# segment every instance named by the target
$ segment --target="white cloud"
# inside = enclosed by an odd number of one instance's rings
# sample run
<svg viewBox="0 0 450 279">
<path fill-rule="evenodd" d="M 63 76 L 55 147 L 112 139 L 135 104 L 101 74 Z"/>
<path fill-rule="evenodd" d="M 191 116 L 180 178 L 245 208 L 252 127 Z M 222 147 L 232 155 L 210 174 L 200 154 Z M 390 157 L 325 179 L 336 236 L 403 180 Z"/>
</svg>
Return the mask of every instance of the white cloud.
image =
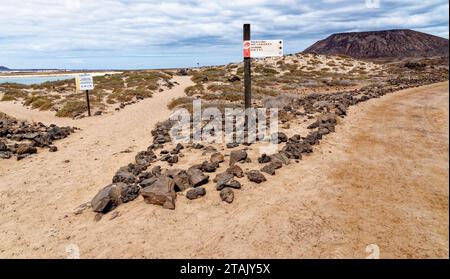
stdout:
<svg viewBox="0 0 450 279">
<path fill-rule="evenodd" d="M 381 0 L 379 9 L 368 9 L 365 4 L 365 0 L 325 0 L 321 1 L 269 0 L 226 1 L 188 0 L 149 1 L 139 0 L 20 0 L 0 0 L 0 60 L 16 55 L 23 55 L 33 57 L 56 54 L 64 56 L 75 53 L 79 55 L 111 55 L 121 53 L 141 55 L 155 54 L 168 51 L 177 52 L 199 52 L 209 53 L 213 48 L 234 49 L 240 43 L 243 23 L 252 23 L 253 37 L 264 38 L 280 37 L 286 40 L 290 51 L 300 51 L 311 42 L 335 32 L 396 28 L 409 28 L 426 31 L 434 34 L 448 37 L 448 2 L 439 0 L 431 1 Z"/>
</svg>

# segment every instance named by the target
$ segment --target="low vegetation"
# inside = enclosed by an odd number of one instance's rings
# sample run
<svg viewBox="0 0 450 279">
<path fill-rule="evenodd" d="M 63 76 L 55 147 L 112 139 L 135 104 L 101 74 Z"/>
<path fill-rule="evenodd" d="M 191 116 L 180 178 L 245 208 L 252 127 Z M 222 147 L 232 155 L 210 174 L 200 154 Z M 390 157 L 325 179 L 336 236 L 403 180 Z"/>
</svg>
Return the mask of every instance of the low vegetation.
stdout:
<svg viewBox="0 0 450 279">
<path fill-rule="evenodd" d="M 110 106 L 121 103 L 130 102 L 152 97 L 154 93 L 165 88 L 171 88 L 173 85 L 170 81 L 174 74 L 172 71 L 164 71 L 152 70 L 150 71 L 129 71 L 117 74 L 94 77 L 95 89 L 90 92 L 90 101 L 92 110 L 105 110 Z M 24 105 L 35 109 L 56 111 L 56 115 L 62 117 L 73 117 L 86 111 L 85 92 L 76 92 L 75 84 L 75 80 L 71 79 L 44 83 L 30 86 L 13 83 L 8 83 L 0 84 L 0 94 L 3 93 L 0 101 L 21 101 Z"/>
<path fill-rule="evenodd" d="M 279 58 L 257 59 L 252 60 L 252 96 L 255 101 L 262 100 L 267 97 L 290 93 L 299 94 L 321 92 L 327 92 L 355 87 L 370 81 L 367 73 L 372 72 L 382 76 L 382 66 L 373 63 L 360 61 L 344 56 L 325 56 L 313 54 L 296 54 Z M 192 80 L 195 84 L 186 88 L 185 92 L 187 96 L 198 96 L 208 105 L 215 103 L 222 105 L 243 105 L 244 80 L 244 68 L 242 63 L 232 63 L 224 66 L 205 67 L 191 70 Z M 171 102 L 168 108 L 186 107 L 192 99 L 183 97 Z"/>
</svg>

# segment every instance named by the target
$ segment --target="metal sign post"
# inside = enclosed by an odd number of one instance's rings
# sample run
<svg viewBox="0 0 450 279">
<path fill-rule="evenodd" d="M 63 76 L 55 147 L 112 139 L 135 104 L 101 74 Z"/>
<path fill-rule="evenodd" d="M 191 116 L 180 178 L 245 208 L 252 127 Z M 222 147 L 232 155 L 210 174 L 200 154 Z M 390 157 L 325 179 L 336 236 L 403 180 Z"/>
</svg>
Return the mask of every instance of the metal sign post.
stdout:
<svg viewBox="0 0 450 279">
<path fill-rule="evenodd" d="M 251 107 L 252 106 L 251 99 L 251 65 L 250 46 L 249 42 L 251 38 L 250 29 L 250 24 L 244 24 L 243 29 L 244 51 L 244 77 L 245 99 L 245 107 L 246 109 Z"/>
<path fill-rule="evenodd" d="M 84 89 L 86 94 L 87 108 L 88 112 L 88 116 L 91 116 L 90 104 L 89 95 L 89 90 L 93 90 L 94 88 L 93 76 L 89 74 L 80 74 L 76 79 L 76 86 L 78 91 L 83 91 Z"/>
<path fill-rule="evenodd" d="M 243 24 L 243 45 L 244 67 L 244 79 L 245 101 L 245 109 L 252 107 L 251 94 L 251 58 L 278 57 L 283 57 L 283 40 L 251 40 L 250 29 L 250 24 Z"/>
<path fill-rule="evenodd" d="M 86 97 L 87 103 L 88 115 L 90 118 L 91 114 L 90 105 L 89 94 L 89 90 L 86 90 Z"/>
</svg>

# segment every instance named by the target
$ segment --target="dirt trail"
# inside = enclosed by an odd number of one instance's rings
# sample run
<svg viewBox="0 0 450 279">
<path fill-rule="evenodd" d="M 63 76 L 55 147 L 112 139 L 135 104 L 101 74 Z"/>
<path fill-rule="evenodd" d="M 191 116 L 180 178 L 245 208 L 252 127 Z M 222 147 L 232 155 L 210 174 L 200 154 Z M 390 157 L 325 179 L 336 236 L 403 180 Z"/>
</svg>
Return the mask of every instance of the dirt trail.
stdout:
<svg viewBox="0 0 450 279">
<path fill-rule="evenodd" d="M 135 151 L 143 149 L 151 142 L 150 131 L 157 117 L 163 119 L 168 112 L 162 104 L 169 100 L 158 96 L 129 108 L 118 114 L 91 123 L 75 122 L 84 130 L 56 144 L 60 150 L 54 154 L 43 152 L 32 158 L 20 162 L 0 160 L 0 257 L 36 257 L 65 258 L 67 245 L 77 244 L 82 258 L 181 258 L 186 257 L 205 258 L 267 258 L 366 258 L 366 245 L 377 244 L 381 258 L 411 258 L 448 257 L 449 125 L 449 95 L 448 82 L 401 91 L 351 107 L 348 116 L 337 126 L 336 133 L 329 135 L 311 155 L 300 162 L 280 169 L 275 177 L 258 186 L 244 181 L 242 190 L 236 192 L 235 202 L 230 205 L 221 202 L 211 182 L 207 187 L 208 194 L 203 199 L 191 201 L 179 196 L 176 211 L 163 210 L 159 207 L 145 204 L 141 198 L 117 208 L 121 215 L 111 221 L 108 213 L 99 223 L 93 222 L 94 214 L 90 212 L 77 216 L 71 213 L 76 206 L 91 199 L 100 188 L 108 183 L 117 168 L 132 161 L 135 153 L 125 154 L 117 153 L 133 145 Z M 168 93 L 173 97 L 181 93 L 181 86 Z M 150 114 L 143 113 L 146 108 Z"/>
</svg>

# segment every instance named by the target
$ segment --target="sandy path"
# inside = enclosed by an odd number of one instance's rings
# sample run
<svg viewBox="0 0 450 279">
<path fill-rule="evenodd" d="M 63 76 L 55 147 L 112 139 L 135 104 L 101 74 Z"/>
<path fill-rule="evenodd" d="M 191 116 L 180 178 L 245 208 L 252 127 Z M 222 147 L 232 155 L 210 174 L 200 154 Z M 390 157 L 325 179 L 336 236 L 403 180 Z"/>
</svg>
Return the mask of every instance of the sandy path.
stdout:
<svg viewBox="0 0 450 279">
<path fill-rule="evenodd" d="M 59 223 L 58 219 L 68 213 L 82 201 L 88 201 L 91 195 L 97 191 L 99 186 L 110 183 L 111 175 L 120 167 L 126 165 L 134 160 L 135 152 L 129 153 L 119 153 L 126 149 L 137 151 L 145 150 L 151 141 L 151 131 L 157 122 L 166 119 L 169 114 L 167 103 L 173 98 L 183 96 L 185 87 L 193 84 L 189 77 L 176 77 L 172 80 L 181 84 L 154 96 L 113 114 L 77 120 L 56 117 L 50 112 L 43 112 L 28 109 L 20 105 L 9 102 L 0 102 L 0 111 L 20 119 L 75 126 L 83 129 L 63 140 L 54 143 L 60 151 L 51 154 L 45 150 L 40 150 L 38 155 L 26 159 L 21 162 L 14 160 L 0 160 L 0 208 L 2 212 L 6 211 L 10 213 L 1 217 L 0 226 L 1 240 L 8 239 L 0 244 L 1 254 L 10 252 L 10 245 L 24 246 L 20 249 L 26 255 L 31 243 L 39 243 L 48 241 L 54 227 Z M 20 236 L 34 231 L 31 238 Z M 13 243 L 19 239 L 21 244 Z M 70 163 L 63 162 L 70 159 Z"/>
<path fill-rule="evenodd" d="M 13 160 L 0 162 L 1 187 L 0 208 L 0 257 L 41 257 L 62 258 L 68 256 L 64 249 L 70 244 L 77 244 L 82 258 L 142 258 L 224 257 L 229 258 L 265 257 L 288 258 L 363 258 L 368 255 L 365 250 L 368 244 L 377 244 L 382 258 L 401 257 L 448 257 L 448 186 L 449 95 L 448 82 L 402 91 L 352 107 L 347 118 L 337 128 L 337 132 L 327 137 L 311 156 L 303 161 L 280 169 L 276 177 L 261 185 L 255 185 L 243 180 L 243 189 L 236 192 L 235 203 L 228 205 L 221 202 L 211 183 L 207 186 L 208 196 L 193 202 L 179 196 L 175 212 L 144 204 L 141 198 L 118 209 L 121 215 L 112 221 L 107 214 L 98 224 L 93 221 L 94 214 L 90 212 L 77 216 L 70 213 L 78 205 L 91 199 L 101 186 L 106 185 L 117 168 L 132 161 L 134 154 L 114 154 L 134 144 L 136 151 L 146 147 L 151 140 L 149 135 L 154 118 L 145 123 L 142 108 L 164 111 L 153 103 L 143 103 L 129 107 L 129 111 L 86 126 L 76 124 L 85 130 L 58 143 L 60 150 L 56 155 L 42 152 L 38 156 L 19 163 Z M 62 163 L 66 159 L 72 160 L 69 164 Z"/>
</svg>

